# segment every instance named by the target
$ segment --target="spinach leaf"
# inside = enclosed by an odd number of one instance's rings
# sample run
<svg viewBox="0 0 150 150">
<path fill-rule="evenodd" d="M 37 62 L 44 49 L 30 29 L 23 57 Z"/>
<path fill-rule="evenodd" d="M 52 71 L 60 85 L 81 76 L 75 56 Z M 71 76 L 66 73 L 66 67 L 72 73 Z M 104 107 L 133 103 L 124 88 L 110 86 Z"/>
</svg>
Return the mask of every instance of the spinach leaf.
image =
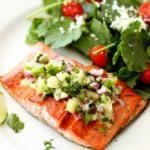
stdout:
<svg viewBox="0 0 150 150">
<path fill-rule="evenodd" d="M 121 39 L 122 40 L 120 44 L 121 54 L 123 60 L 128 67 L 130 71 L 134 71 L 139 72 L 143 71 L 145 69 L 148 62 L 148 57 L 146 53 L 146 47 L 148 46 L 148 42 L 149 42 L 146 36 L 145 32 L 140 32 L 138 28 L 137 27 L 137 23 L 139 22 L 135 22 L 128 27 L 130 28 L 128 28 L 122 32 Z"/>
<path fill-rule="evenodd" d="M 81 29 L 79 28 L 78 27 L 71 30 L 69 30 L 69 29 L 71 25 L 71 24 L 75 24 L 74 21 L 73 21 L 69 19 L 64 19 L 63 21 L 59 21 L 55 23 L 50 27 L 48 32 L 45 36 L 45 43 L 52 46 L 54 48 L 64 47 L 65 46 L 73 42 L 73 41 L 77 41 L 80 37 L 82 33 Z"/>
</svg>

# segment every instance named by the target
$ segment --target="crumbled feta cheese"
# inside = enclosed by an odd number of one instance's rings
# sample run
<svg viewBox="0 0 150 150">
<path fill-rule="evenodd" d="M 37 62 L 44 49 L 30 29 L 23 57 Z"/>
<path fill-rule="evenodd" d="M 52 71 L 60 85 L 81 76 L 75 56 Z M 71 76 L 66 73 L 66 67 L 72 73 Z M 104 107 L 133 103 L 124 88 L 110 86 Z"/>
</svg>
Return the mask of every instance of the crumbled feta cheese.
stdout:
<svg viewBox="0 0 150 150">
<path fill-rule="evenodd" d="M 59 27 L 60 33 L 63 34 L 65 32 L 63 27 Z"/>
<path fill-rule="evenodd" d="M 102 94 L 106 92 L 107 92 L 107 90 L 105 86 L 102 86 L 101 88 L 97 90 L 98 95 L 99 94 Z"/>
<path fill-rule="evenodd" d="M 60 21 L 64 21 L 64 16 L 61 16 Z"/>
<path fill-rule="evenodd" d="M 91 69 L 89 73 L 92 75 L 97 76 L 102 76 L 104 72 L 104 70 L 102 69 L 96 70 L 98 69 Z"/>
<path fill-rule="evenodd" d="M 91 32 L 90 37 L 94 38 L 95 41 L 99 40 L 98 39 L 96 35 L 92 33 Z"/>
<path fill-rule="evenodd" d="M 140 30 L 143 29 L 145 30 L 146 29 L 146 25 L 143 20 L 139 17 L 135 16 L 130 16 L 129 11 L 131 11 L 135 13 L 136 15 L 137 11 L 137 10 L 132 7 L 134 6 L 132 6 L 128 8 L 127 8 L 124 6 L 119 6 L 117 1 L 116 0 L 114 1 L 113 2 L 112 8 L 115 12 L 116 10 L 119 15 L 118 17 L 117 15 L 114 21 L 112 21 L 112 22 L 110 26 L 110 27 L 119 31 L 123 31 L 124 30 L 132 23 L 136 21 L 139 21 L 141 24 Z"/>
<path fill-rule="evenodd" d="M 97 8 L 99 8 L 101 3 L 96 1 L 94 1 L 94 5 L 95 4 Z"/>
<path fill-rule="evenodd" d="M 71 31 L 74 29 L 78 29 L 79 28 L 84 24 L 85 24 L 84 17 L 82 16 L 78 16 L 78 14 L 75 18 L 76 22 L 71 22 L 70 26 L 68 30 Z"/>
</svg>

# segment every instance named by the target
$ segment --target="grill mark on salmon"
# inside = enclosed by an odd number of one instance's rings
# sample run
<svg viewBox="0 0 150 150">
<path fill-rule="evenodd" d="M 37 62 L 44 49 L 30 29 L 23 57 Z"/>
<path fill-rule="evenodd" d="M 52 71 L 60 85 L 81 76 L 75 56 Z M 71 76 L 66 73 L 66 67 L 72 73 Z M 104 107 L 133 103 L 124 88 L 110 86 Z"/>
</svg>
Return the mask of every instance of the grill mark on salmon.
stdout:
<svg viewBox="0 0 150 150">
<path fill-rule="evenodd" d="M 117 82 L 117 86 L 122 86 L 122 92 L 120 98 L 124 101 L 125 105 L 123 106 L 117 105 L 113 105 L 114 113 L 114 124 L 104 133 L 102 133 L 98 130 L 104 126 L 100 121 L 96 121 L 86 124 L 81 120 L 77 116 L 77 114 L 72 114 L 66 111 L 66 101 L 68 100 L 55 101 L 53 97 L 47 97 L 44 101 L 41 96 L 37 95 L 35 90 L 28 87 L 24 87 L 20 85 L 20 81 L 24 78 L 23 71 L 23 62 L 18 65 L 18 66 L 8 73 L 2 76 L 1 76 L 0 80 L 3 85 L 14 98 L 17 102 L 21 104 L 24 108 L 36 117 L 49 125 L 69 139 L 79 144 L 99 150 L 104 149 L 107 145 L 116 135 L 116 134 L 140 113 L 144 109 L 148 102 L 144 100 L 131 89 L 120 80 Z M 60 59 L 60 57 L 65 61 L 69 62 L 76 65 L 80 68 L 87 71 L 98 67 L 92 66 L 85 66 L 75 61 L 58 55 L 45 45 L 39 42 L 34 49 L 42 50 L 43 52 L 48 54 L 50 59 Z M 37 51 L 33 51 L 25 60 L 31 60 Z M 105 72 L 105 77 L 108 74 Z"/>
</svg>

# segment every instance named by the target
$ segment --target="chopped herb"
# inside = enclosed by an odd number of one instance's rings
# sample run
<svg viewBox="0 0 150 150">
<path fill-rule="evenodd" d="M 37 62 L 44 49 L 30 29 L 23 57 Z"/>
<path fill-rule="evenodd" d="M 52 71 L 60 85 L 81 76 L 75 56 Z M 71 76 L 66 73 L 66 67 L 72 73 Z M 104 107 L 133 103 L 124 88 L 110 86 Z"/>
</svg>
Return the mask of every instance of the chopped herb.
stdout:
<svg viewBox="0 0 150 150">
<path fill-rule="evenodd" d="M 106 133 L 107 129 L 106 127 L 102 127 L 97 130 L 101 133 Z"/>
<path fill-rule="evenodd" d="M 52 142 L 54 139 L 50 139 L 49 141 L 44 141 L 45 149 L 43 150 L 50 150 L 54 149 L 54 145 L 53 147 Z"/>
<path fill-rule="evenodd" d="M 16 133 L 17 133 L 23 129 L 24 127 L 24 123 L 20 121 L 19 116 L 18 118 L 17 114 L 13 113 L 8 117 L 7 122 L 8 126 Z"/>
</svg>

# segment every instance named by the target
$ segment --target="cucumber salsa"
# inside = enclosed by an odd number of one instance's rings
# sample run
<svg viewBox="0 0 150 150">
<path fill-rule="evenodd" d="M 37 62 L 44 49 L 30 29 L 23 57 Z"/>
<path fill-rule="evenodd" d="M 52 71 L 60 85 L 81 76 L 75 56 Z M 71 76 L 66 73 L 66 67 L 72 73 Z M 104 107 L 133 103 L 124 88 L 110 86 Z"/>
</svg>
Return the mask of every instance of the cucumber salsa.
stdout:
<svg viewBox="0 0 150 150">
<path fill-rule="evenodd" d="M 118 78 L 122 80 L 146 99 L 150 99 L 150 30 L 150 4 L 149 0 L 81 0 L 43 0 L 43 7 L 28 15 L 27 17 L 33 21 L 25 41 L 29 44 L 34 44 L 39 41 L 43 42 L 54 48 L 58 48 L 62 47 L 71 46 L 75 50 L 77 50 L 82 53 L 93 61 L 93 63 L 107 70 L 107 72 L 111 72 L 117 76 Z"/>
<path fill-rule="evenodd" d="M 111 74 L 106 74 L 103 69 L 92 69 L 89 71 L 85 71 L 81 69 L 76 65 L 72 62 L 64 61 L 61 57 L 55 60 L 53 59 L 49 59 L 47 53 L 38 52 L 34 59 L 30 61 L 26 61 L 24 65 L 24 79 L 19 83 L 23 86 L 28 86 L 36 90 L 36 94 L 40 95 L 43 99 L 48 96 L 53 96 L 56 101 L 63 100 L 67 102 L 66 111 L 72 113 L 76 113 L 87 123 L 96 120 L 100 120 L 108 126 L 112 124 L 114 119 L 113 112 L 113 104 L 120 102 L 119 95 L 122 89 L 118 86 L 116 86 L 117 78 Z"/>
</svg>

